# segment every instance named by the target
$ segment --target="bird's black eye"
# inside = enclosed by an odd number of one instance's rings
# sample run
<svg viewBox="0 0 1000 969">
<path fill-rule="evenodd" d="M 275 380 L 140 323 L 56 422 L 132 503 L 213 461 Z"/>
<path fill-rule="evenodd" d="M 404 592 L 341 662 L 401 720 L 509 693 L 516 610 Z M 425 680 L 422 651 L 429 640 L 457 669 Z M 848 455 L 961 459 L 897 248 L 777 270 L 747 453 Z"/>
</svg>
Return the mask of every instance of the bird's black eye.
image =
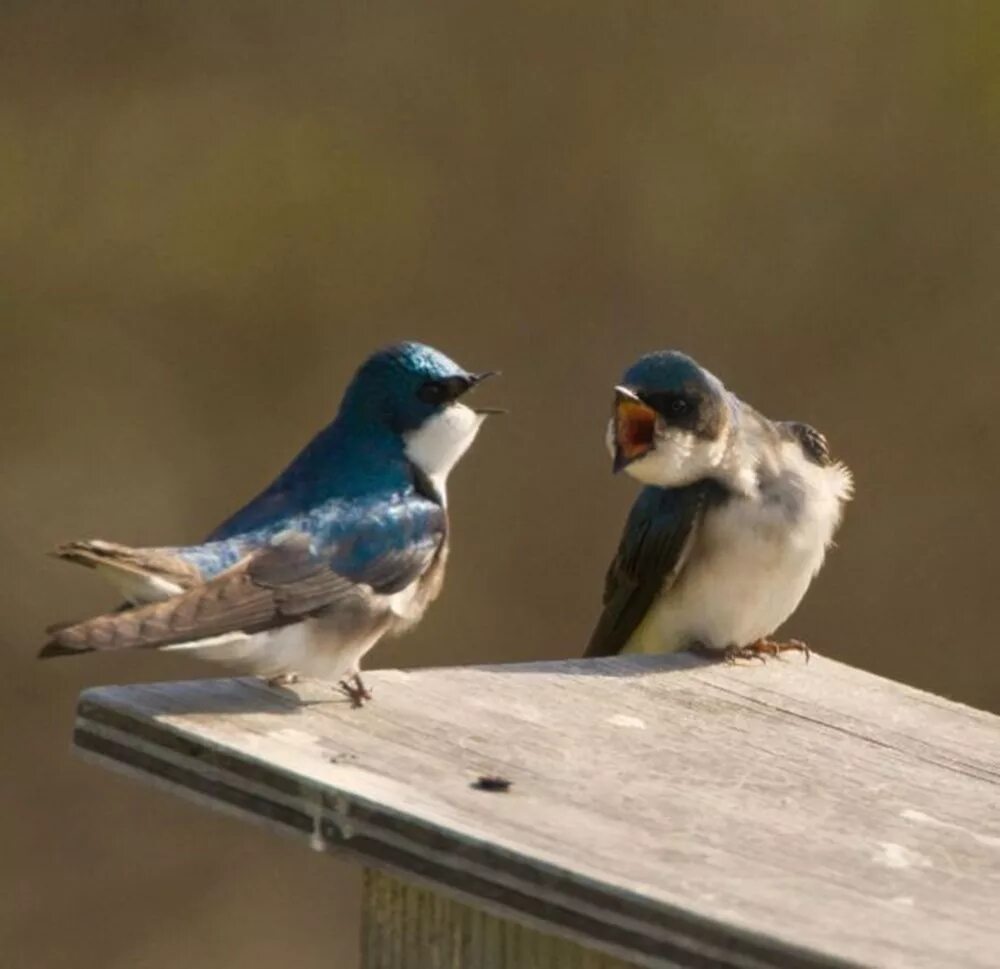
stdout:
<svg viewBox="0 0 1000 969">
<path fill-rule="evenodd" d="M 440 405 L 454 401 L 469 388 L 470 381 L 461 377 L 452 377 L 444 379 L 426 381 L 417 390 L 417 398 L 428 405 Z"/>
<path fill-rule="evenodd" d="M 423 402 L 429 404 L 438 404 L 442 403 L 447 399 L 448 393 L 448 389 L 444 382 L 436 380 L 429 380 L 420 386 L 417 392 L 417 397 Z"/>
<path fill-rule="evenodd" d="M 690 396 L 673 392 L 655 392 L 640 394 L 641 399 L 665 418 L 669 420 L 681 420 L 689 417 L 696 411 L 696 404 Z"/>
</svg>

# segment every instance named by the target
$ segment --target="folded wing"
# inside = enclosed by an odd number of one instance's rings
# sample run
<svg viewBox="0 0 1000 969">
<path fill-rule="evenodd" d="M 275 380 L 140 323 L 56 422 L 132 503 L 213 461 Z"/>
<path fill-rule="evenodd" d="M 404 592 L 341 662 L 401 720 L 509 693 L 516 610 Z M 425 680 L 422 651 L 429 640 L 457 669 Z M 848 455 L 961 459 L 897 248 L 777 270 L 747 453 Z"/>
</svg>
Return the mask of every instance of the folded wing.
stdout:
<svg viewBox="0 0 1000 969">
<path fill-rule="evenodd" d="M 45 658 L 93 651 L 135 648 L 161 648 L 182 643 L 192 643 L 230 634 L 254 635 L 312 617 L 384 609 L 386 598 L 417 581 L 432 564 L 442 545 L 446 529 L 444 511 L 427 501 L 403 509 L 390 518 L 380 517 L 360 523 L 327 547 L 317 548 L 309 536 L 301 532 L 284 533 L 216 577 L 164 601 L 98 617 L 52 631 L 52 638 L 39 655 Z"/>
<path fill-rule="evenodd" d="M 602 612 L 585 653 L 589 657 L 614 655 L 622 651 L 658 595 L 667 595 L 681 574 L 705 507 L 715 492 L 716 486 L 709 482 L 699 482 L 683 488 L 671 489 L 647 487 L 639 495 L 629 515 L 615 556 L 606 575 Z"/>
</svg>

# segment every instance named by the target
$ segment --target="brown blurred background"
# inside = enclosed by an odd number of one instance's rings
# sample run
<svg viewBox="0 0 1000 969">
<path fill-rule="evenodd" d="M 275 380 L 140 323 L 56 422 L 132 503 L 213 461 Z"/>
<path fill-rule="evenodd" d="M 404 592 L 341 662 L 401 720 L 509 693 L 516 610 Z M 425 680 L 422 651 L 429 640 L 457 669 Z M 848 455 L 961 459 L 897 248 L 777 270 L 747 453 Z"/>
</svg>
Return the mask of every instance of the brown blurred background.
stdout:
<svg viewBox="0 0 1000 969">
<path fill-rule="evenodd" d="M 684 347 L 770 416 L 814 422 L 854 470 L 859 488 L 836 552 L 788 629 L 831 656 L 979 706 L 1000 710 L 996 542 L 1000 520 L 996 374 L 1000 365 L 1000 5 L 993 3 L 608 2 L 452 3 L 8 2 L 0 6 L 0 456 L 3 633 L 0 963 L 6 967 L 353 967 L 359 882 L 354 868 L 72 759 L 69 749 L 75 695 L 88 684 L 217 674 L 189 659 L 125 656 L 36 665 L 43 626 L 115 603 L 94 577 L 42 555 L 60 539 L 100 536 L 141 545 L 196 540 L 265 482 L 333 412 L 346 379 L 366 352 L 400 336 L 427 340 L 472 367 L 506 371 L 489 395 L 514 411 L 488 428 L 453 480 L 454 551 L 446 594 L 416 633 L 378 649 L 374 666 L 566 657 L 582 650 L 598 605 L 602 575 L 636 486 L 611 476 L 601 440 L 612 381 L 640 351 Z"/>
</svg>

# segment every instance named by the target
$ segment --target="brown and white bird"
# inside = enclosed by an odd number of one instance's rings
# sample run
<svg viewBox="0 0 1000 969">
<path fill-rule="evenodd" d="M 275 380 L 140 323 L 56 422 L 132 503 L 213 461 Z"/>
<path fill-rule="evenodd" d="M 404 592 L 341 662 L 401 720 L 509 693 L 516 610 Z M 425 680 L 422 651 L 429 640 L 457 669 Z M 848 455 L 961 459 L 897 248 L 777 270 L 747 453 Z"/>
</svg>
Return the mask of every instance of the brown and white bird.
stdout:
<svg viewBox="0 0 1000 969">
<path fill-rule="evenodd" d="M 587 649 L 587 656 L 691 650 L 723 657 L 760 657 L 805 646 L 797 641 L 779 642 L 770 638 L 795 610 L 821 567 L 852 491 L 851 473 L 831 458 L 824 436 L 804 423 L 770 421 L 725 388 L 720 380 L 682 353 L 667 351 L 646 355 L 627 370 L 615 393 L 614 411 L 606 436 L 615 471 L 624 470 L 645 485 L 628 516 L 620 544 L 606 576 L 603 609 Z"/>
</svg>

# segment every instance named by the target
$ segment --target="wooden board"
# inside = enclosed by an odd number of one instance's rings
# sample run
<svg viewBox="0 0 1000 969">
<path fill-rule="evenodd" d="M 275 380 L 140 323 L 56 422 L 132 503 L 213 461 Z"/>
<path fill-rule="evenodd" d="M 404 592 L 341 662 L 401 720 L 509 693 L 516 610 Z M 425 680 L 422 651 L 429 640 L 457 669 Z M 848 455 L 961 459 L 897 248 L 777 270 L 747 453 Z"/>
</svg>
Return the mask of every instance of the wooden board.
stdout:
<svg viewBox="0 0 1000 969">
<path fill-rule="evenodd" d="M 361 969 L 636 969 L 636 963 L 623 961 L 572 941 L 537 930 L 518 921 L 498 917 L 474 905 L 470 905 L 377 870 L 367 869 L 365 873 L 362 910 Z"/>
<path fill-rule="evenodd" d="M 329 686 L 310 682 L 280 693 L 248 678 L 94 689 L 80 698 L 76 745 L 100 758 L 308 838 L 315 847 L 351 849 L 367 864 L 387 868 L 640 965 L 751 968 L 767 966 L 994 967 L 1000 964 L 1000 719 L 818 657 L 738 666 L 708 665 L 686 655 L 372 673 L 375 701 L 355 711 Z M 473 787 L 479 775 L 500 775 L 513 782 L 507 793 Z"/>
</svg>

